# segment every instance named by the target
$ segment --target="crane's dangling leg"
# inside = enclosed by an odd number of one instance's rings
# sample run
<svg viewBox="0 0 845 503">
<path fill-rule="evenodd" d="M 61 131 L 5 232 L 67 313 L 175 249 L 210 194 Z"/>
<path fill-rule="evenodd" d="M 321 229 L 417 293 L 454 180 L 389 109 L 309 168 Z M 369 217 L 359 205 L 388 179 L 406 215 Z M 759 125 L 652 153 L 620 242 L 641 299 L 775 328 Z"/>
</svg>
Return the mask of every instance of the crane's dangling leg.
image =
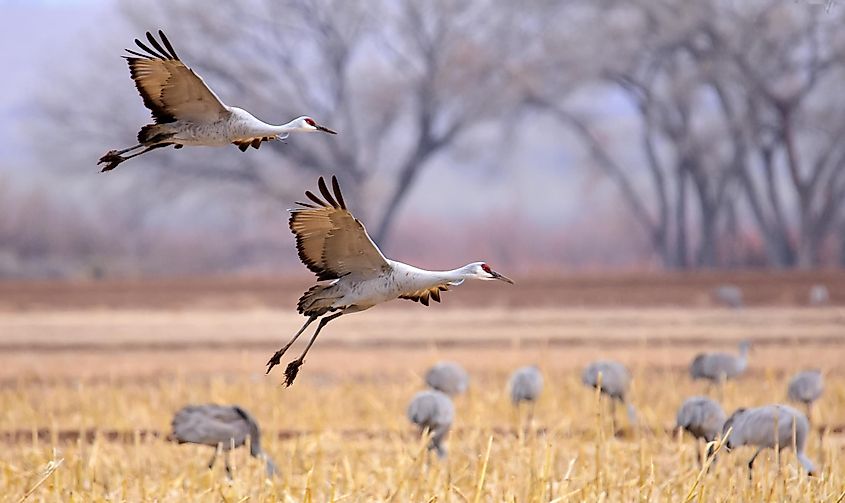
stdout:
<svg viewBox="0 0 845 503">
<path fill-rule="evenodd" d="M 101 164 L 106 163 L 106 165 L 100 172 L 104 172 L 112 170 L 115 168 L 121 163 L 127 160 L 141 155 L 155 149 L 171 145 L 171 143 L 161 143 L 152 145 L 139 152 L 125 157 L 121 154 L 140 147 L 140 145 L 120 151 L 114 150 L 108 152 L 100 158 L 97 164 Z"/>
<path fill-rule="evenodd" d="M 288 387 L 294 382 L 300 367 L 304 362 L 304 358 L 316 339 L 323 327 L 331 321 L 343 315 L 345 313 L 341 312 L 333 315 L 322 318 L 316 330 L 302 354 L 288 365 L 285 371 L 285 386 Z"/>
<path fill-rule="evenodd" d="M 287 350 L 297 339 L 311 323 L 317 319 L 318 315 L 311 315 L 297 333 L 291 338 L 287 344 L 286 344 L 275 353 L 268 362 L 267 367 L 266 374 L 269 374 L 273 367 L 281 363 L 280 359 Z"/>
</svg>

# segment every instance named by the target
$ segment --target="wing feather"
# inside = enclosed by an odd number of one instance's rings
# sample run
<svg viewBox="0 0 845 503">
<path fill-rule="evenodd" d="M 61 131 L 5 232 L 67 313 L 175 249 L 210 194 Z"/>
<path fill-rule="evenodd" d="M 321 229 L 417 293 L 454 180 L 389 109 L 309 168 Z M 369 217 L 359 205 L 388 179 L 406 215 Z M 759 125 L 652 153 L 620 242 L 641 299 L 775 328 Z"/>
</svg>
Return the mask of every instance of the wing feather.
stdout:
<svg viewBox="0 0 845 503">
<path fill-rule="evenodd" d="M 333 196 L 329 191 L 324 179 L 320 177 L 318 187 L 325 201 L 310 191 L 305 192 L 306 197 L 316 205 L 303 204 L 292 210 L 289 225 L 296 238 L 297 251 L 301 260 L 306 267 L 317 275 L 318 280 L 333 280 L 349 274 L 376 274 L 389 268 L 387 260 L 369 236 L 363 224 L 346 209 L 336 177 L 332 177 Z"/>
<path fill-rule="evenodd" d="M 399 298 L 419 302 L 425 306 L 429 306 L 429 299 L 433 300 L 439 303 L 441 300 L 440 292 L 448 291 L 448 284 L 443 284 L 441 285 L 437 285 L 428 289 L 421 290 L 400 296 Z"/>
<path fill-rule="evenodd" d="M 160 30 L 161 43 L 148 31 L 146 36 L 150 46 L 135 38 L 135 43 L 142 52 L 127 49 L 127 59 L 131 75 L 146 107 L 151 110 L 155 123 L 165 123 L 183 120 L 202 123 L 216 121 L 229 112 L 227 107 L 205 83 L 203 79 L 181 61 L 164 33 Z"/>
</svg>

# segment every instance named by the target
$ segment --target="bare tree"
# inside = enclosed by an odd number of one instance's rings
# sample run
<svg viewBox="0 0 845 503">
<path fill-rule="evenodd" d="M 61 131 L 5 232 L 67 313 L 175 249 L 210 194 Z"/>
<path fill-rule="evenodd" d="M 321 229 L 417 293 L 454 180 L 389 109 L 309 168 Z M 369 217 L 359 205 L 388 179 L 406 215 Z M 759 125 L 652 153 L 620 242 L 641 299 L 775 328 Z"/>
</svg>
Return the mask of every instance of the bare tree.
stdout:
<svg viewBox="0 0 845 503">
<path fill-rule="evenodd" d="M 735 242 L 743 222 L 756 226 L 765 243 L 769 262 L 781 266 L 819 264 L 821 245 L 828 241 L 842 211 L 845 160 L 839 138 L 843 127 L 841 118 L 845 100 L 832 90 L 845 68 L 842 58 L 843 40 L 832 20 L 823 18 L 821 10 L 797 9 L 773 0 L 749 6 L 734 6 L 715 1 L 699 2 L 692 6 L 669 0 L 658 2 L 620 2 L 612 0 L 593 7 L 591 20 L 608 30 L 594 30 L 590 22 L 582 33 L 596 53 L 605 55 L 578 85 L 606 88 L 605 96 L 624 96 L 638 121 L 633 133 L 622 136 L 616 145 L 604 141 L 594 106 L 583 113 L 567 98 L 573 94 L 571 88 L 529 89 L 527 102 L 548 111 L 579 136 L 597 165 L 616 183 L 634 218 L 643 226 L 663 264 L 672 267 L 720 265 L 721 241 Z M 748 206 L 750 218 L 744 218 L 740 208 Z M 561 71 L 548 65 L 552 73 Z"/>
<path fill-rule="evenodd" d="M 307 113 L 342 133 L 330 139 L 300 138 L 269 145 L 270 152 L 205 151 L 188 158 L 159 155 L 135 171 L 146 170 L 151 182 L 160 186 L 179 180 L 194 187 L 240 186 L 248 195 L 289 204 L 299 193 L 288 189 L 302 185 L 291 181 L 329 172 L 339 174 L 353 199 L 361 199 L 378 224 L 373 237 L 385 242 L 397 213 L 421 173 L 435 155 L 445 154 L 469 131 L 482 124 L 501 122 L 507 115 L 510 82 L 504 69 L 519 47 L 511 23 L 515 8 L 494 7 L 493 1 L 373 2 L 341 0 L 249 0 L 237 3 L 223 1 L 199 3 L 185 0 L 161 0 L 142 4 L 126 1 L 121 4 L 122 13 L 137 34 L 157 26 L 165 29 L 180 49 L 180 56 L 207 78 L 227 101 L 256 112 L 262 119 L 289 118 Z M 83 105 L 56 89 L 47 110 L 53 124 L 73 118 L 91 127 L 89 134 L 72 139 L 98 145 L 110 144 L 112 135 L 131 136 L 130 129 L 118 125 L 110 131 L 95 131 L 98 125 L 114 122 L 115 111 L 137 106 L 137 100 L 98 97 L 101 103 Z M 120 98 L 131 94 L 131 86 L 123 72 L 121 82 L 110 80 L 110 87 L 125 89 Z M 66 85 L 71 95 L 90 83 L 79 82 L 79 86 Z M 65 150 L 60 146 L 44 153 L 47 158 Z M 107 57 L 117 60 L 118 46 L 113 46 Z"/>
</svg>

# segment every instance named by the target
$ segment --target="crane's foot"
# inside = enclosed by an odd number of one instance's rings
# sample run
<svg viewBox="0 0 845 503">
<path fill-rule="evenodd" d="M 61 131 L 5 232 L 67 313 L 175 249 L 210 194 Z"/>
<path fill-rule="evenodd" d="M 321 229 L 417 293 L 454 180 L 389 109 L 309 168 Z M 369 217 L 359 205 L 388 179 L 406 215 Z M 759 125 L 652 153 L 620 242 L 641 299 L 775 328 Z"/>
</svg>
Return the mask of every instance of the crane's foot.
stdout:
<svg viewBox="0 0 845 503">
<path fill-rule="evenodd" d="M 298 373 L 300 368 L 304 362 L 301 358 L 290 362 L 285 371 L 285 380 L 284 385 L 289 388 L 293 383 Z"/>
<path fill-rule="evenodd" d="M 112 170 L 125 160 L 123 156 L 119 154 L 117 150 L 111 150 L 104 155 L 100 158 L 97 164 L 99 165 L 104 163 L 107 165 L 100 172 L 104 172 Z"/>
<path fill-rule="evenodd" d="M 272 369 L 273 368 L 281 363 L 281 358 L 287 350 L 287 347 L 285 347 L 275 352 L 275 354 L 268 360 L 266 374 L 269 374 Z"/>
</svg>

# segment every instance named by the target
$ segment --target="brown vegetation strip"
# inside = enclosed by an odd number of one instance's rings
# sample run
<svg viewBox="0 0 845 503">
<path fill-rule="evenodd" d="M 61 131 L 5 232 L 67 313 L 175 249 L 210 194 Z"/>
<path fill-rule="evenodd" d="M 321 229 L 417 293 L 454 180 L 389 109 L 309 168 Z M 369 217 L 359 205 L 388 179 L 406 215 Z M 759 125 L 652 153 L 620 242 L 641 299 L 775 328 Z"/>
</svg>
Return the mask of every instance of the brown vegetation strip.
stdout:
<svg viewBox="0 0 845 503">
<path fill-rule="evenodd" d="M 706 337 L 652 338 L 576 337 L 533 338 L 523 339 L 484 338 L 477 337 L 446 339 L 414 338 L 373 338 L 353 340 L 332 339 L 321 342 L 321 347 L 354 350 L 389 349 L 414 349 L 493 348 L 580 347 L 664 347 L 719 346 L 739 342 L 739 339 L 714 338 Z M 93 342 L 64 342 L 32 343 L 28 342 L 0 344 L 0 352 L 42 352 L 46 353 L 67 352 L 118 352 L 149 351 L 182 351 L 199 349 L 216 350 L 232 349 L 239 350 L 265 350 L 279 345 L 279 339 L 243 341 L 198 341 L 127 342 L 116 344 Z M 752 343 L 761 346 L 779 346 L 797 344 L 840 345 L 845 343 L 845 334 L 841 335 L 801 336 L 762 336 L 753 338 Z"/>
<path fill-rule="evenodd" d="M 104 440 L 109 442 L 130 444 L 155 439 L 163 439 L 170 442 L 175 441 L 170 434 L 155 430 L 99 430 L 95 429 L 77 430 L 72 429 L 56 430 L 43 428 L 35 430 L 12 430 L 0 431 L 0 441 L 9 445 L 13 444 L 32 443 L 35 434 L 39 442 L 65 444 L 82 442 L 91 444 L 97 440 Z M 381 439 L 394 435 L 405 437 L 412 435 L 406 431 L 400 432 L 385 430 L 356 428 L 352 429 L 316 431 L 312 430 L 280 430 L 275 433 L 279 441 L 284 441 L 304 436 L 324 434 L 336 434 L 346 439 Z M 581 428 L 583 429 L 561 430 L 553 432 L 556 437 L 575 437 L 586 436 L 594 432 L 593 428 Z M 508 427 L 495 427 L 483 430 L 500 437 L 514 437 L 519 435 L 518 430 Z M 845 424 L 817 427 L 818 434 L 845 434 Z M 662 434 L 672 436 L 676 434 L 676 428 L 664 428 L 663 429 L 646 431 L 647 434 Z M 633 432 L 629 430 L 616 431 L 616 437 L 627 438 L 634 438 Z M 544 428 L 538 428 L 533 434 L 544 435 L 550 432 Z M 456 433 L 460 434 L 471 430 L 468 428 L 457 428 Z"/>
<path fill-rule="evenodd" d="M 731 271 L 665 272 L 564 273 L 513 275 L 518 284 L 513 288 L 492 289 L 480 282 L 463 284 L 460 295 L 451 295 L 442 307 L 523 306 L 673 306 L 704 307 L 718 305 L 712 297 L 712 289 L 725 282 L 741 287 L 746 306 L 777 305 L 807 305 L 809 288 L 815 284 L 825 284 L 831 293 L 831 305 L 843 305 L 845 301 L 845 270 L 791 271 Z M 101 281 L 0 281 L 0 311 L 67 309 L 183 309 L 195 306 L 230 309 L 261 306 L 284 309 L 296 304 L 296 300 L 312 281 L 308 274 L 297 274 L 296 278 L 273 277 L 261 278 L 220 277 L 131 280 L 110 279 Z"/>
</svg>

